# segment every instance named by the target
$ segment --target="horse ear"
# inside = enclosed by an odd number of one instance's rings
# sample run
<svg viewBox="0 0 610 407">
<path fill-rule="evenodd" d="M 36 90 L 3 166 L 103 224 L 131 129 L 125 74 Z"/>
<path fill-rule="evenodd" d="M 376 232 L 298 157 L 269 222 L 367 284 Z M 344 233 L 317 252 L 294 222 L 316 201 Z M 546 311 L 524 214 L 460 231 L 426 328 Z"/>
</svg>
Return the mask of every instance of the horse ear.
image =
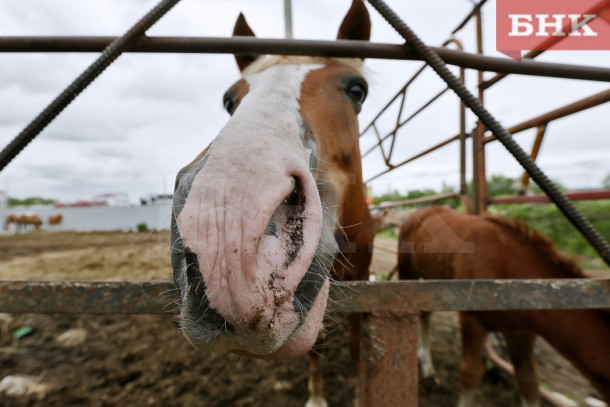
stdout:
<svg viewBox="0 0 610 407">
<path fill-rule="evenodd" d="M 337 39 L 358 40 L 363 40 L 368 41 L 370 38 L 371 23 L 369 14 L 363 0 L 353 0 L 352 4 L 340 26 Z"/>
<path fill-rule="evenodd" d="M 256 37 L 253 31 L 248 24 L 243 14 L 240 13 L 234 27 L 233 32 L 233 36 L 247 36 Z M 258 55 L 235 55 L 235 58 L 240 71 L 243 71 L 244 69 L 258 58 Z"/>
</svg>

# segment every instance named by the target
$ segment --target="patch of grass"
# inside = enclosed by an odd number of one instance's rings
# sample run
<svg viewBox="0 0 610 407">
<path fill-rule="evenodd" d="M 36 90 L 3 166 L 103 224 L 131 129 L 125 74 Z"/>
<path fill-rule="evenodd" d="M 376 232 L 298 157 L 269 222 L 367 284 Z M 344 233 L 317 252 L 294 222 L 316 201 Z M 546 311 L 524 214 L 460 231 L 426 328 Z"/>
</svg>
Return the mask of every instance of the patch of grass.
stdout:
<svg viewBox="0 0 610 407">
<path fill-rule="evenodd" d="M 394 228 L 391 228 L 377 233 L 376 236 L 379 237 L 392 238 L 396 238 L 397 236 L 397 234 Z"/>
<path fill-rule="evenodd" d="M 506 205 L 495 205 L 489 208 L 491 212 L 512 218 L 526 221 L 529 225 L 550 238 L 559 250 L 569 255 L 575 255 L 593 258 L 598 257 L 596 252 L 560 212 L 555 205 L 550 204 L 528 204 Z M 593 224 L 606 239 L 610 239 L 610 201 L 605 200 L 597 201 L 582 201 L 574 203 Z"/>
</svg>

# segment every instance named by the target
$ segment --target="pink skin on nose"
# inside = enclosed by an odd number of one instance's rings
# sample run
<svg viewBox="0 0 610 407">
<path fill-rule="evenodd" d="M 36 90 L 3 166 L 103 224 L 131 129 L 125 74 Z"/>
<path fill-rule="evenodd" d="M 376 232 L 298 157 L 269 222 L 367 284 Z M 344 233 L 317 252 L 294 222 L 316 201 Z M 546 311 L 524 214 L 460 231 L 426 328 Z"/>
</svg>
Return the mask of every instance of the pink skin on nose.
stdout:
<svg viewBox="0 0 610 407">
<path fill-rule="evenodd" d="M 308 169 L 310 151 L 303 148 L 295 118 L 290 114 L 278 114 L 270 120 L 252 122 L 252 111 L 258 111 L 257 116 L 269 115 L 268 110 L 261 110 L 255 99 L 246 97 L 237 111 L 216 139 L 203 168 L 195 177 L 184 206 L 176 221 L 184 246 L 197 255 L 210 305 L 232 325 L 244 351 L 258 355 L 274 353 L 290 338 L 284 351 L 278 353 L 277 357 L 305 352 L 314 342 L 321 324 L 328 294 L 328 281 L 320 292 L 306 320 L 299 326 L 299 317 L 292 304 L 294 291 L 308 270 L 316 251 L 321 235 L 322 211 L 316 184 Z M 265 233 L 272 216 L 278 216 L 282 204 L 295 188 L 295 178 L 305 202 L 304 210 L 298 213 L 301 233 L 291 233 L 282 225 L 278 225 L 277 237 Z M 240 350 L 236 349 L 223 349 L 221 344 L 217 350 Z"/>
</svg>

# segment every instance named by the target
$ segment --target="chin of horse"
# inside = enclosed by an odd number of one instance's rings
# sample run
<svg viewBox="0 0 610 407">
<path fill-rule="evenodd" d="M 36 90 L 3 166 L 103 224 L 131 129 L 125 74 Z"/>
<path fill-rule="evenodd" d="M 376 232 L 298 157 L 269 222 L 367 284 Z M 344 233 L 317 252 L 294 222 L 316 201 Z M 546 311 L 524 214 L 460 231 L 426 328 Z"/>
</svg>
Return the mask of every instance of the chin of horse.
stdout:
<svg viewBox="0 0 610 407">
<path fill-rule="evenodd" d="M 171 233 L 174 280 L 181 296 L 180 317 L 182 331 L 195 346 L 210 352 L 234 352 L 258 357 L 285 359 L 303 355 L 312 348 L 321 328 L 332 279 L 366 278 L 370 257 L 371 226 L 361 174 L 357 115 L 366 96 L 367 86 L 361 71 L 362 60 L 279 56 L 240 56 L 235 57 L 243 76 L 224 95 L 224 106 L 232 116 L 214 140 L 198 157 L 179 172 L 176 182 Z M 354 1 L 340 28 L 338 38 L 368 40 L 371 22 L 362 0 Z M 234 35 L 254 35 L 241 14 L 235 26 Z M 334 261 L 340 251 L 344 261 L 338 266 Z M 356 264 L 355 271 L 342 266 Z M 351 228 L 341 229 L 340 224 L 349 224 Z"/>
</svg>

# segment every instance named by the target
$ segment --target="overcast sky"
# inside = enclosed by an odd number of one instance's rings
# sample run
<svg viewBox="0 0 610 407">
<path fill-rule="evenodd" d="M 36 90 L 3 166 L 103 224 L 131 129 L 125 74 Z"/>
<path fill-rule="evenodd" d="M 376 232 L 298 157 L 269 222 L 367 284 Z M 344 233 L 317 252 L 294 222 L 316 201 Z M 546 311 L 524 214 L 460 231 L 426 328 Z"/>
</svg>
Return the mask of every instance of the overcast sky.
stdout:
<svg viewBox="0 0 610 407">
<path fill-rule="evenodd" d="M 171 192 L 176 172 L 198 154 L 214 137 L 228 118 L 221 105 L 222 93 L 240 76 L 231 55 L 158 54 L 124 54 L 108 69 L 0 174 L 0 189 L 15 197 L 38 195 L 64 200 L 89 199 L 98 193 L 127 192 L 133 202 L 150 193 Z M 0 2 L 0 35 L 121 35 L 155 4 L 157 0 L 21 0 Z M 0 54 L 0 147 L 4 147 L 43 108 L 98 56 L 94 54 L 14 54 Z M 610 103 L 550 124 L 538 162 L 550 177 L 570 187 L 597 187 L 610 171 Z M 259 37 L 276 38 L 284 37 L 283 0 L 183 0 L 146 34 L 153 36 L 229 36 L 238 13 L 242 11 Z M 610 87 L 607 83 L 512 76 L 491 89 L 486 96 L 486 105 L 506 127 Z M 466 0 L 393 1 L 387 1 L 429 45 L 441 44 L 473 5 Z M 458 148 L 457 143 L 373 182 L 376 195 L 391 189 L 440 188 L 441 184 L 458 185 Z M 400 131 L 393 162 L 398 162 L 458 132 L 457 99 L 448 93 L 437 104 Z M 293 0 L 295 38 L 332 40 L 351 1 Z M 360 117 L 363 127 L 418 68 L 422 62 L 367 60 L 370 93 Z M 610 51 L 569 52 L 552 50 L 538 60 L 610 67 Z M 497 142 L 488 146 L 487 173 L 517 177 L 522 171 Z M 430 71 L 409 93 L 404 117 L 412 112 L 444 86 Z M 495 50 L 495 6 L 492 0 L 484 8 L 485 53 L 500 56 Z M 373 22 L 372 41 L 402 43 L 400 37 L 369 7 Z M 365 178 L 384 170 L 378 152 L 364 161 Z M 468 52 L 475 50 L 473 22 L 458 35 Z M 534 131 L 516 136 L 521 145 L 530 150 Z M 469 89 L 475 89 L 475 72 L 468 76 Z M 389 115 L 381 126 L 387 129 L 396 118 Z M 363 149 L 372 144 L 372 134 L 362 140 Z M 475 121 L 469 115 L 469 130 Z"/>
</svg>

